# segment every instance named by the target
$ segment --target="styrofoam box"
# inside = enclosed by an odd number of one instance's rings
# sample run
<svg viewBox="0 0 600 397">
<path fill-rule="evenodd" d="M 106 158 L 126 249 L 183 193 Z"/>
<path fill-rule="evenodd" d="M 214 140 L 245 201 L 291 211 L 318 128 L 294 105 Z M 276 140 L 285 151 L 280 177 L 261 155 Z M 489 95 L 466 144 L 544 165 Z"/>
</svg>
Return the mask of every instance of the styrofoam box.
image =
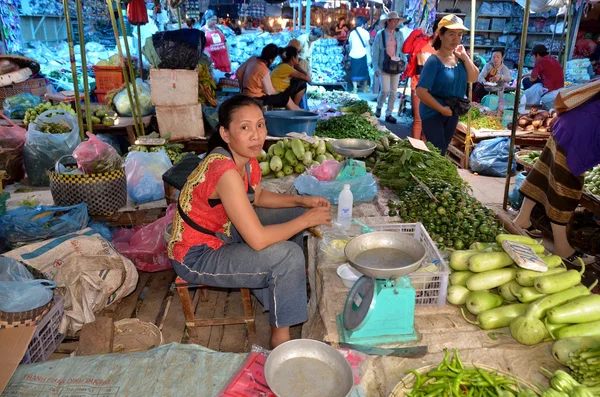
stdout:
<svg viewBox="0 0 600 397">
<path fill-rule="evenodd" d="M 151 68 L 150 73 L 151 98 L 154 106 L 173 106 L 194 105 L 198 103 L 198 70 L 160 69 Z"/>
<path fill-rule="evenodd" d="M 160 136 L 169 138 L 169 141 L 178 141 L 198 139 L 205 136 L 203 120 L 202 107 L 200 103 L 192 105 L 176 106 L 156 106 L 156 114 Z"/>
</svg>

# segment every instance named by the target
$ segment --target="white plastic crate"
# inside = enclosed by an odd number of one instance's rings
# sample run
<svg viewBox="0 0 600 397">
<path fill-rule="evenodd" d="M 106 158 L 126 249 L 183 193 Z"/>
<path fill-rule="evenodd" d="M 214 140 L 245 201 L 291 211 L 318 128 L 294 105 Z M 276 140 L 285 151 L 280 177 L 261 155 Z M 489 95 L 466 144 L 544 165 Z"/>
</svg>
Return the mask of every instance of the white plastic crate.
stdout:
<svg viewBox="0 0 600 397">
<path fill-rule="evenodd" d="M 430 273 L 424 272 L 412 273 L 408 275 L 416 291 L 416 305 L 421 306 L 433 305 L 444 306 L 446 302 L 448 283 L 450 272 L 449 267 L 426 230 L 421 223 L 408 223 L 406 224 L 390 224 L 368 225 L 372 229 L 378 231 L 388 231 L 399 232 L 410 235 L 421 242 L 425 246 L 427 253 L 427 257 L 421 266 L 426 266 L 431 263 L 435 264 L 439 269 L 439 273 Z"/>
</svg>

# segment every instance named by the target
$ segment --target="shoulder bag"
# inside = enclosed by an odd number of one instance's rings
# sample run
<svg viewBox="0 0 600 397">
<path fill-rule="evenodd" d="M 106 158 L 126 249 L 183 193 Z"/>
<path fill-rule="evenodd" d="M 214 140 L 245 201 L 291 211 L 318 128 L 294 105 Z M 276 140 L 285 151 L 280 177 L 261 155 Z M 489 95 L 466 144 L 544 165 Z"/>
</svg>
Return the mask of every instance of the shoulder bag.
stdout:
<svg viewBox="0 0 600 397">
<path fill-rule="evenodd" d="M 388 55 L 386 50 L 387 48 L 386 32 L 385 29 L 382 32 L 383 47 L 384 53 L 384 57 L 382 71 L 387 74 L 392 74 L 392 75 L 404 73 L 406 66 L 404 60 L 394 60 Z"/>
</svg>

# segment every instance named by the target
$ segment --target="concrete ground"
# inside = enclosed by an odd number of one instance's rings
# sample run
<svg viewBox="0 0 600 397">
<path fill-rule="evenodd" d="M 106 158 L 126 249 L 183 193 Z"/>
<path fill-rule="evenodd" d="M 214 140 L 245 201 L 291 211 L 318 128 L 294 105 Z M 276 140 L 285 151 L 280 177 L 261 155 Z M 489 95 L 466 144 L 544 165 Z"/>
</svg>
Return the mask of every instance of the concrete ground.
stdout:
<svg viewBox="0 0 600 397">
<path fill-rule="evenodd" d="M 412 117 L 408 116 L 412 114 L 410 108 L 410 97 L 407 91 L 405 112 L 399 116 L 398 113 L 399 107 L 401 103 L 401 99 L 397 97 L 392 115 L 397 119 L 397 123 L 393 124 L 385 122 L 385 115 L 382 115 L 380 119 L 381 124 L 383 125 L 400 138 L 404 139 L 408 136 L 411 136 L 412 121 Z M 374 113 L 376 109 L 377 95 L 370 93 L 363 93 L 359 92 L 358 95 L 361 99 L 367 100 Z M 399 91 L 399 95 L 401 95 L 403 91 Z"/>
</svg>

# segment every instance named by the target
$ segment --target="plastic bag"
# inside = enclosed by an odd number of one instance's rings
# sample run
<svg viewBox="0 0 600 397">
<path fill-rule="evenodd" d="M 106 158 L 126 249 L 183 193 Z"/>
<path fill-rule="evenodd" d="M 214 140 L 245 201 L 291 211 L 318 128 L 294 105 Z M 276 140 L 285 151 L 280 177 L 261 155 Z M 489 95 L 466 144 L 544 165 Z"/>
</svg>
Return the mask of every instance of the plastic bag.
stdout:
<svg viewBox="0 0 600 397">
<path fill-rule="evenodd" d="M 319 230 L 323 236 L 319 241 L 319 261 L 322 263 L 342 263 L 347 261 L 344 250 L 346 245 L 351 238 L 350 234 L 338 224 L 334 222 L 330 227 L 320 227 Z"/>
<path fill-rule="evenodd" d="M 372 201 L 378 193 L 378 186 L 371 173 L 369 173 L 364 176 L 344 181 L 335 181 L 329 182 L 317 180 L 314 176 L 304 174 L 299 176 L 294 182 L 294 186 L 301 195 L 320 196 L 324 197 L 333 204 L 337 205 L 339 195 L 343 188 L 343 184 L 350 184 L 351 190 L 353 194 L 354 202 L 365 202 Z"/>
<path fill-rule="evenodd" d="M 321 164 L 312 166 L 307 172 L 307 174 L 313 176 L 320 181 L 333 181 L 337 176 L 342 168 L 342 163 L 335 160 L 326 160 Z"/>
<path fill-rule="evenodd" d="M 165 231 L 168 225 L 172 223 L 176 208 L 176 204 L 171 204 L 168 208 L 165 216 L 148 225 L 143 226 L 132 229 L 123 228 L 114 233 L 112 243 L 114 247 L 119 253 L 132 260 L 138 270 L 148 272 L 156 272 L 171 269 L 172 264 L 166 252 L 167 244 L 165 237 Z"/>
<path fill-rule="evenodd" d="M 251 397 L 276 397 L 267 385 L 266 379 L 264 373 L 264 368 L 269 352 L 261 347 L 253 345 L 251 351 L 246 359 L 241 365 L 239 369 L 230 379 L 217 396 L 220 397 L 236 397 L 240 396 Z"/>
<path fill-rule="evenodd" d="M 160 59 L 160 63 L 157 68 L 166 69 L 195 69 L 202 55 L 206 41 L 204 32 L 197 29 L 181 29 L 173 31 L 168 31 L 155 33 L 152 37 L 154 48 Z"/>
<path fill-rule="evenodd" d="M 40 97 L 30 93 L 21 93 L 5 99 L 3 103 L 4 114 L 8 117 L 12 119 L 19 120 L 23 119 L 27 110 L 35 107 L 43 102 Z"/>
<path fill-rule="evenodd" d="M 60 110 L 50 110 L 41 114 L 36 118 L 36 122 L 41 123 L 66 123 L 71 129 L 71 131 L 63 134 L 49 134 L 39 131 L 35 123 L 29 124 L 24 147 L 23 152 L 24 161 L 30 184 L 34 186 L 49 186 L 49 180 L 47 172 L 51 168 L 53 169 L 57 160 L 66 155 L 71 155 L 80 142 L 79 129 L 77 119 L 73 114 Z"/>
<path fill-rule="evenodd" d="M 161 150 L 158 152 L 130 152 L 127 156 L 125 163 L 125 167 L 127 182 L 127 189 L 129 197 L 133 202 L 139 204 L 159 200 L 164 198 L 164 184 L 162 180 L 162 175 L 173 166 L 171 161 L 165 152 Z"/>
<path fill-rule="evenodd" d="M 138 78 L 136 81 L 136 88 L 142 116 L 146 116 L 153 113 L 154 109 L 151 99 L 151 93 L 150 86 Z M 131 107 L 127 89 L 124 89 L 116 94 L 113 99 L 114 105 L 119 115 L 128 117 L 132 116 Z M 133 84 L 130 85 L 132 95 L 134 95 L 133 88 Z"/>
<path fill-rule="evenodd" d="M 121 147 L 120 137 L 108 134 L 96 134 L 96 136 L 99 140 L 108 144 L 113 147 L 119 156 L 122 156 L 123 154 Z"/>
<path fill-rule="evenodd" d="M 527 176 L 527 172 L 521 172 L 516 176 L 515 185 L 510 193 L 509 192 L 508 198 L 510 203 L 513 208 L 518 209 L 521 207 L 524 197 L 519 190 L 522 184 L 525 180 Z"/>
<path fill-rule="evenodd" d="M 538 83 L 531 86 L 531 87 L 524 91 L 525 96 L 527 101 L 526 104 L 529 105 L 538 105 L 541 103 L 542 97 L 548 90 L 540 83 Z"/>
<path fill-rule="evenodd" d="M 0 116 L 6 120 L 12 126 L 0 126 L 0 148 L 5 149 L 16 149 L 21 148 L 25 144 L 26 138 L 26 131 L 25 129 L 14 124 L 12 121 L 2 114 Z"/>
<path fill-rule="evenodd" d="M 25 265 L 14 259 L 6 257 L 0 256 L 0 311 L 7 312 L 23 312 L 37 308 L 46 305 L 52 298 L 53 294 L 52 289 L 56 287 L 55 283 L 51 281 L 42 279 L 36 280 L 25 266 Z"/>
<path fill-rule="evenodd" d="M 73 157 L 76 159 L 79 170 L 87 174 L 94 174 L 108 172 L 122 168 L 123 163 L 122 159 L 112 146 L 102 141 L 88 131 L 87 134 L 89 140 L 79 144 L 73 153 Z"/>
<path fill-rule="evenodd" d="M 484 140 L 477 144 L 470 157 L 470 166 L 472 171 L 484 175 L 501 177 L 506 175 L 508 163 L 508 158 L 510 146 L 510 138 L 506 137 L 500 137 L 492 139 Z M 516 162 L 513 157 L 511 173 L 516 172 Z"/>
<path fill-rule="evenodd" d="M 34 242 L 62 236 L 82 229 L 86 227 L 89 221 L 86 203 L 81 203 L 76 205 L 65 207 L 44 206 L 30 207 L 18 207 L 12 210 L 7 211 L 3 216 L 0 216 L 0 240 L 9 244 Z"/>
</svg>

